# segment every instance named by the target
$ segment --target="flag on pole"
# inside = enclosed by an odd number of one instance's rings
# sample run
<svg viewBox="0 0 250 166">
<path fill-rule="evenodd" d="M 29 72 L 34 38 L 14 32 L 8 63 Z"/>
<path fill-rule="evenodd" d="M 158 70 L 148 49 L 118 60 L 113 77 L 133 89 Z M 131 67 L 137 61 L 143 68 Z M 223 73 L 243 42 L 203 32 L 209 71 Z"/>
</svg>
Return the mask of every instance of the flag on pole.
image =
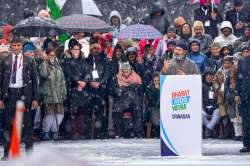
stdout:
<svg viewBox="0 0 250 166">
<path fill-rule="evenodd" d="M 10 156 L 11 158 L 15 158 L 20 156 L 20 146 L 22 131 L 22 126 L 23 114 L 25 110 L 25 106 L 23 101 L 18 101 L 17 104 L 16 111 L 14 119 L 12 132 L 10 146 Z"/>
<path fill-rule="evenodd" d="M 68 0 L 46 0 L 47 8 L 50 10 L 52 18 L 56 20 L 57 19 L 63 16 L 61 10 L 66 2 Z M 62 42 L 63 43 L 69 38 L 67 34 L 62 34 L 64 35 L 60 35 L 59 39 L 61 43 Z"/>
</svg>

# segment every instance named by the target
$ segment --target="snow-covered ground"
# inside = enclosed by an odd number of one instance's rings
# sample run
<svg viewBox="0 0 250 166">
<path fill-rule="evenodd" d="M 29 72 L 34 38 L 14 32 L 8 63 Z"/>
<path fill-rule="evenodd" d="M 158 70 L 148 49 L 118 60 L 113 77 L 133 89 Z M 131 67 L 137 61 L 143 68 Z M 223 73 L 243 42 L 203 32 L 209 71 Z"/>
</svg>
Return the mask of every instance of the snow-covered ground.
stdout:
<svg viewBox="0 0 250 166">
<path fill-rule="evenodd" d="M 89 165 L 108 165 L 144 165 L 148 166 L 169 165 L 212 165 L 243 165 L 250 166 L 250 153 L 246 154 L 241 154 L 237 151 L 243 146 L 241 142 L 226 140 L 203 140 L 203 156 L 194 156 L 172 157 L 160 157 L 160 141 L 157 139 L 116 139 L 112 140 L 101 140 L 71 141 L 49 142 L 36 143 L 33 154 L 29 157 L 23 157 L 23 159 L 15 162 L 0 161 L 0 166 L 10 165 L 17 166 L 21 166 L 22 161 L 31 160 L 34 166 L 41 166 L 33 161 L 40 162 L 41 165 L 51 166 L 47 164 L 52 160 L 50 159 L 56 158 L 64 163 L 59 166 L 70 166 L 66 163 L 69 162 L 73 164 L 73 161 L 88 161 Z M 0 154 L 4 153 L 1 148 Z M 29 164 L 24 165 L 28 166 Z M 66 161 L 67 157 L 68 161 Z"/>
</svg>

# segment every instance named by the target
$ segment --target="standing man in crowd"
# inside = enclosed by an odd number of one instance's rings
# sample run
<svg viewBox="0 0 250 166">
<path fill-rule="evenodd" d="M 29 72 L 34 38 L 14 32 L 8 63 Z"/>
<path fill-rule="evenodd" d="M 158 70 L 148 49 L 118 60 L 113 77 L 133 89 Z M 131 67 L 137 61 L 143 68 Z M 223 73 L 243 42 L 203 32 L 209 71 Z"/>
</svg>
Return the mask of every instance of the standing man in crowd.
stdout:
<svg viewBox="0 0 250 166">
<path fill-rule="evenodd" d="M 236 103 L 240 106 L 240 114 L 242 118 L 243 137 L 243 147 L 240 151 L 241 153 L 250 152 L 250 65 L 249 67 L 250 61 L 250 54 L 246 54 L 244 53 L 245 56 L 240 58 L 238 62 L 237 80 L 236 87 L 236 94 L 235 99 Z M 246 49 L 245 47 L 244 51 L 246 52 L 250 49 Z M 247 47 L 250 48 L 249 42 Z"/>
<path fill-rule="evenodd" d="M 202 21 L 205 27 L 205 33 L 211 35 L 212 38 L 215 38 L 218 34 L 218 30 L 217 25 L 223 20 L 222 17 L 218 11 L 216 7 L 212 8 L 211 4 L 211 0 L 205 0 L 206 2 L 201 3 L 200 7 L 196 9 L 195 8 L 194 15 L 194 20 L 197 20 Z"/>
<path fill-rule="evenodd" d="M 162 8 L 160 3 L 158 2 L 156 2 L 152 4 L 151 10 L 150 14 L 145 17 L 142 21 L 143 24 L 151 25 L 155 27 L 157 29 L 163 34 L 166 34 L 169 26 L 169 22 L 165 14 L 165 12 L 164 8 Z"/>
<path fill-rule="evenodd" d="M 243 3 L 243 0 L 234 0 L 234 6 L 233 10 L 227 12 L 226 15 L 225 20 L 230 21 L 232 23 L 234 30 L 236 36 L 239 37 L 243 35 L 244 33 L 244 28 L 246 25 L 246 24 L 250 22 L 250 13 L 247 9 Z"/>
<path fill-rule="evenodd" d="M 23 133 L 26 151 L 32 150 L 33 146 L 33 141 L 32 136 L 33 131 L 31 109 L 36 109 L 38 105 L 38 84 L 37 71 L 35 61 L 31 58 L 27 56 L 22 54 L 23 44 L 22 40 L 18 37 L 14 37 L 11 42 L 11 48 L 12 52 L 9 53 L 8 56 L 3 59 L 0 65 L 0 81 L 1 85 L 0 94 L 0 107 L 3 108 L 5 107 L 4 114 L 4 137 L 3 139 L 4 155 L 3 159 L 7 159 L 9 155 L 10 140 L 13 121 L 15 115 L 16 109 L 16 105 L 17 101 L 22 100 L 25 104 L 26 110 L 23 116 Z"/>
</svg>

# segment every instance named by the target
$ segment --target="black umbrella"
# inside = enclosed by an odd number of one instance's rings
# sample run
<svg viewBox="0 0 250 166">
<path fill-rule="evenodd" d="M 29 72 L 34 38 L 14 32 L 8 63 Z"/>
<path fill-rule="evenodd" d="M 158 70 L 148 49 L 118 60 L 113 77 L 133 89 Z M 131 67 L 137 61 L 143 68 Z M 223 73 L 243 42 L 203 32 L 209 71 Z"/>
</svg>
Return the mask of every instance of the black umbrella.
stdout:
<svg viewBox="0 0 250 166">
<path fill-rule="evenodd" d="M 21 21 L 17 23 L 12 32 L 13 32 L 14 35 L 28 37 L 45 37 L 58 35 L 65 32 L 63 29 L 52 20 L 46 20 L 40 17 L 36 17 L 30 17 Z"/>
<path fill-rule="evenodd" d="M 93 16 L 78 14 L 73 14 L 71 15 L 62 17 L 57 20 L 58 25 L 59 25 L 69 32 L 106 32 L 110 31 L 110 26 L 106 23 L 100 19 Z"/>
</svg>

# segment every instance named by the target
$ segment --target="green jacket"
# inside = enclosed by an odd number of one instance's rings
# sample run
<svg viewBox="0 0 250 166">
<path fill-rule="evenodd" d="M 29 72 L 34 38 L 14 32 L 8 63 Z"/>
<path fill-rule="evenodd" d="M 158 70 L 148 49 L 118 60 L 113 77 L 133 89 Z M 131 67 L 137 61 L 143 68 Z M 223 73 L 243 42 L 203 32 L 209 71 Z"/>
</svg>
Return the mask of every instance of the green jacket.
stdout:
<svg viewBox="0 0 250 166">
<path fill-rule="evenodd" d="M 53 64 L 49 62 L 45 62 L 45 61 L 40 65 L 40 69 L 41 85 L 41 93 L 43 97 L 43 101 L 45 104 L 58 103 L 63 103 L 64 99 L 65 100 L 67 93 L 66 89 L 65 78 L 62 69 L 59 64 L 60 63 L 56 62 Z"/>
</svg>

